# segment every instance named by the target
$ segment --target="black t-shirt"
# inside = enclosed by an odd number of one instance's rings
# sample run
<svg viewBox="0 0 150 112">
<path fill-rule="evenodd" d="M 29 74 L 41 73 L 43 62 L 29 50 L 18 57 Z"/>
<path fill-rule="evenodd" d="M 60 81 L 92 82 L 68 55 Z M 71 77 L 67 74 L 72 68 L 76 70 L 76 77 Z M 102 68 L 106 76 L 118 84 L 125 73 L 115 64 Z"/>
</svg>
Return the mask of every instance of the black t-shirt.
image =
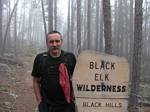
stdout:
<svg viewBox="0 0 150 112">
<path fill-rule="evenodd" d="M 41 92 L 43 99 L 52 104 L 57 105 L 61 104 L 65 102 L 66 102 L 64 93 L 59 83 L 59 66 L 62 62 L 67 64 L 67 68 L 69 73 L 69 77 L 72 77 L 73 71 L 76 63 L 76 59 L 74 55 L 75 54 L 69 53 L 62 51 L 60 57 L 56 58 L 51 57 L 48 52 L 42 53 L 37 55 L 34 61 L 33 69 L 32 72 L 32 76 L 41 78 L 40 85 L 41 83 Z"/>
</svg>

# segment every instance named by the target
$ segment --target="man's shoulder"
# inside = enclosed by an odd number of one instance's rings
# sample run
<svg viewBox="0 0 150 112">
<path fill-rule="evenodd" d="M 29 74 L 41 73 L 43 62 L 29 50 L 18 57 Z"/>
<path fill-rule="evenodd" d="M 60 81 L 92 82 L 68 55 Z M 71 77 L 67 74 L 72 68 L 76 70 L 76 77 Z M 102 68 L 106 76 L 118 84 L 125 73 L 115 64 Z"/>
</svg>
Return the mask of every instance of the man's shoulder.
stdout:
<svg viewBox="0 0 150 112">
<path fill-rule="evenodd" d="M 75 61 L 76 59 L 75 55 L 71 52 L 68 52 L 64 51 L 64 59 L 70 61 Z"/>
<path fill-rule="evenodd" d="M 75 58 L 75 56 L 72 52 L 64 51 L 63 51 L 65 56 L 74 56 Z"/>
<path fill-rule="evenodd" d="M 40 59 L 48 56 L 48 53 L 46 52 L 41 52 L 43 53 L 38 53 L 36 56 L 36 58 Z"/>
</svg>

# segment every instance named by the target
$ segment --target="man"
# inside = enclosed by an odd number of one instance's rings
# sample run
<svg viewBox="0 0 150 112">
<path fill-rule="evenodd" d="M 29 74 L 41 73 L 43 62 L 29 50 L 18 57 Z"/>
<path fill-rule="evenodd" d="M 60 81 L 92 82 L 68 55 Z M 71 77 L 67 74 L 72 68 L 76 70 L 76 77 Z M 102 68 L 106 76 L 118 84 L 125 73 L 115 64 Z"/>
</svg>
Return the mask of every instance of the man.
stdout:
<svg viewBox="0 0 150 112">
<path fill-rule="evenodd" d="M 63 41 L 61 33 L 57 31 L 51 31 L 53 32 L 49 32 L 47 38 L 48 42 L 47 43 L 49 50 L 48 48 L 48 52 L 45 52 L 37 55 L 34 61 L 33 69 L 31 74 L 33 77 L 33 86 L 35 95 L 38 103 L 39 111 L 40 112 L 75 112 L 75 109 L 73 99 L 73 93 L 72 89 L 71 80 L 70 80 L 72 76 L 76 61 L 74 54 L 66 52 L 62 50 L 61 51 L 62 44 L 63 46 Z"/>
</svg>

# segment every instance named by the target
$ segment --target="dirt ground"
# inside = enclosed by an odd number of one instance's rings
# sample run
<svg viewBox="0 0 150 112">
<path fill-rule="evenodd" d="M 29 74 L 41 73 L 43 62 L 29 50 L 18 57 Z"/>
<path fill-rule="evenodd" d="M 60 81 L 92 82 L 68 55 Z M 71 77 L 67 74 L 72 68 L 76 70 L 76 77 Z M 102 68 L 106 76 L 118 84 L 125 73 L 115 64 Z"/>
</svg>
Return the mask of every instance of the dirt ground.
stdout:
<svg viewBox="0 0 150 112">
<path fill-rule="evenodd" d="M 15 103 L 15 106 L 14 106 L 16 110 L 14 111 L 17 112 L 35 112 L 35 108 L 37 103 L 36 104 L 35 98 L 33 93 L 32 82 L 32 78 L 30 74 L 31 74 L 31 73 L 33 62 L 34 59 L 29 57 L 24 58 L 22 59 L 24 67 L 22 68 L 16 69 L 16 78 L 17 82 L 16 86 L 15 90 L 16 88 L 16 92 L 18 95 L 18 97 Z"/>
<path fill-rule="evenodd" d="M 37 104 L 33 93 L 32 82 L 31 71 L 33 63 L 34 58 L 29 57 L 25 57 L 20 60 L 23 62 L 23 66 L 17 66 L 16 64 L 15 68 L 13 65 L 12 69 L 13 73 L 3 72 L 0 73 L 0 112 L 36 112 L 36 106 Z"/>
</svg>

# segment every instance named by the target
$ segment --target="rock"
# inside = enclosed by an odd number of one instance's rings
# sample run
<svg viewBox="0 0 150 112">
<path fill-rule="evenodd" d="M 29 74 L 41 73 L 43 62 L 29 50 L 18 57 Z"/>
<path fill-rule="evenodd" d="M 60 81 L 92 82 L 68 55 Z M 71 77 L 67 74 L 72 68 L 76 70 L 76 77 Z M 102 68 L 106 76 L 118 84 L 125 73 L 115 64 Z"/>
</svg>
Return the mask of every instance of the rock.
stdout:
<svg viewBox="0 0 150 112">
<path fill-rule="evenodd" d="M 7 101 L 3 103 L 7 106 L 10 106 L 11 104 L 12 103 Z"/>
<path fill-rule="evenodd" d="M 18 96 L 18 95 L 10 92 L 9 95 L 11 95 L 15 100 Z"/>
</svg>

